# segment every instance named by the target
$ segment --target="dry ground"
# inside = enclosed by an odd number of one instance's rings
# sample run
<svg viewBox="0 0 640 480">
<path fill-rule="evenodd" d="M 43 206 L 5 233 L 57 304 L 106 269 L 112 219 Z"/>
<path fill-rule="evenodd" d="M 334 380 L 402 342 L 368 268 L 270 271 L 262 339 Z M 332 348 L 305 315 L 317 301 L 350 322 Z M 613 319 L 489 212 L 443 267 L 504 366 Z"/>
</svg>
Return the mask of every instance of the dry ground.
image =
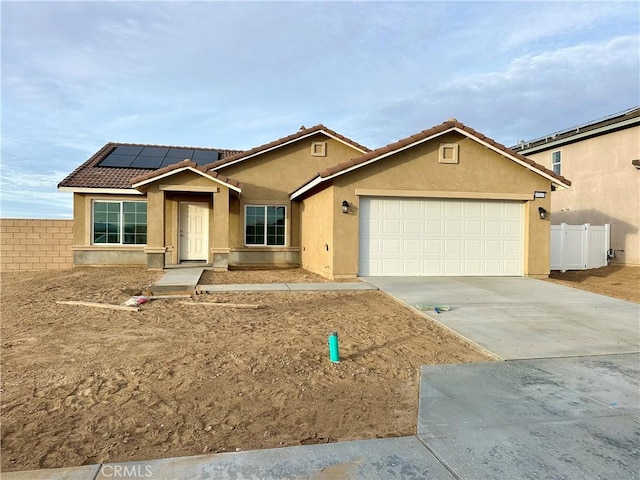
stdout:
<svg viewBox="0 0 640 480">
<path fill-rule="evenodd" d="M 418 368 L 423 364 L 484 361 L 488 359 L 442 329 L 378 292 L 271 292 L 198 296 L 197 301 L 260 304 L 260 310 L 181 305 L 178 300 L 157 300 L 143 306 L 139 313 L 56 304 L 56 300 L 79 300 L 120 304 L 135 290 L 144 290 L 161 275 L 141 269 L 77 268 L 65 271 L 3 274 L 2 279 L 2 373 L 1 398 L 2 450 L 1 467 L 4 471 L 34 469 L 272 447 L 414 434 L 418 395 Z M 216 283 L 324 281 L 301 270 L 272 272 L 231 272 L 213 275 Z M 328 359 L 327 334 L 334 329 L 340 333 L 342 362 L 333 365 Z"/>
<path fill-rule="evenodd" d="M 564 273 L 557 271 L 552 272 L 548 281 L 608 296 L 637 303 L 640 303 L 640 267 L 612 265 L 596 269 L 577 271 L 568 271 Z"/>
</svg>

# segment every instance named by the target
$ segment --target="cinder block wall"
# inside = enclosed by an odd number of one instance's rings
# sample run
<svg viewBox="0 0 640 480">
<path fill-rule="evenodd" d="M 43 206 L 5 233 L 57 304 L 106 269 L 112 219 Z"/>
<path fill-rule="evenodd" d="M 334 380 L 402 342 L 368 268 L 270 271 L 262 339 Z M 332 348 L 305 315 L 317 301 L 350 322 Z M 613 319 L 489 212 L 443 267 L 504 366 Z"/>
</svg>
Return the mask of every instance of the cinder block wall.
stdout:
<svg viewBox="0 0 640 480">
<path fill-rule="evenodd" d="M 5 272 L 33 270 L 65 269 L 72 268 L 73 220 L 4 219 L 0 219 L 0 271 Z"/>
</svg>

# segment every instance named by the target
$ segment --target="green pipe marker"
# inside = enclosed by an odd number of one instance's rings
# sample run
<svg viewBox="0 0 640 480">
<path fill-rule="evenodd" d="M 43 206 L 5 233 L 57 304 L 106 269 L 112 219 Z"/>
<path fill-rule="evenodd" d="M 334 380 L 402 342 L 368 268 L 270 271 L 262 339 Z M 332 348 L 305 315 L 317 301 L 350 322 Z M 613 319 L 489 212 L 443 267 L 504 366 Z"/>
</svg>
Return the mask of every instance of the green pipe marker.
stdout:
<svg viewBox="0 0 640 480">
<path fill-rule="evenodd" d="M 336 332 L 330 332 L 328 337 L 329 349 L 329 354 L 331 362 L 338 363 L 340 360 L 339 356 L 338 333 Z"/>
</svg>

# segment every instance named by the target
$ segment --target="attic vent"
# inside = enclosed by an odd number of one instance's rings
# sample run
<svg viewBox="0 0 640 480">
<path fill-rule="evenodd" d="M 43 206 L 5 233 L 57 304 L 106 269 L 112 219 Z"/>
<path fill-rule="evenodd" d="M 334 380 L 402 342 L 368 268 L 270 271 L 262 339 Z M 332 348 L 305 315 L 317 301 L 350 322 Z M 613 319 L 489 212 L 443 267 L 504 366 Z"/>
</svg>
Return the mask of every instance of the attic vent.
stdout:
<svg viewBox="0 0 640 480">
<path fill-rule="evenodd" d="M 439 149 L 439 163 L 450 164 L 458 164 L 459 162 L 458 158 L 459 144 L 440 144 Z"/>
<path fill-rule="evenodd" d="M 321 157 L 325 157 L 326 155 L 326 142 L 313 142 L 311 146 L 311 156 Z"/>
</svg>

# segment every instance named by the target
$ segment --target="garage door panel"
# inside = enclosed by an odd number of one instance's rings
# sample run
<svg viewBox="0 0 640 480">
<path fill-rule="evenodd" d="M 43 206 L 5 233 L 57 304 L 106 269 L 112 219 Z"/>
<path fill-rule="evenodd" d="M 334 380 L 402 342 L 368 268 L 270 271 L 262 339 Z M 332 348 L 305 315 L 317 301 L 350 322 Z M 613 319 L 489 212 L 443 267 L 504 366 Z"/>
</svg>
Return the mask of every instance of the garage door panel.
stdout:
<svg viewBox="0 0 640 480">
<path fill-rule="evenodd" d="M 462 232 L 462 221 L 460 220 L 446 220 L 445 223 L 445 234 L 448 235 L 460 235 Z"/>
<path fill-rule="evenodd" d="M 467 275 L 481 275 L 483 271 L 483 261 L 479 257 L 474 259 L 464 259 L 464 270 Z"/>
<path fill-rule="evenodd" d="M 458 276 L 462 274 L 462 261 L 459 259 L 444 259 L 444 275 Z"/>
<path fill-rule="evenodd" d="M 504 227 L 503 234 L 506 235 L 518 235 L 520 231 L 520 224 L 519 222 L 511 221 L 505 221 L 504 223 Z"/>
<path fill-rule="evenodd" d="M 420 235 L 422 232 L 422 221 L 419 219 L 408 219 L 404 220 L 403 233 L 407 235 Z"/>
<path fill-rule="evenodd" d="M 444 251 L 445 255 L 454 255 L 459 256 L 462 252 L 462 240 L 458 239 L 445 239 L 444 244 Z"/>
<path fill-rule="evenodd" d="M 384 219 L 382 223 L 382 234 L 387 235 L 398 235 L 402 234 L 402 221 L 398 218 L 396 219 Z"/>
<path fill-rule="evenodd" d="M 443 251 L 442 247 L 444 243 L 439 239 L 427 239 L 423 242 L 425 254 L 432 255 L 441 255 Z"/>
<path fill-rule="evenodd" d="M 490 235 L 497 236 L 501 235 L 501 223 L 497 221 L 485 221 L 484 224 L 484 234 L 486 235 Z"/>
<path fill-rule="evenodd" d="M 418 239 L 403 239 L 403 252 L 405 256 L 413 256 L 419 259 L 422 253 L 422 242 Z"/>
<path fill-rule="evenodd" d="M 402 272 L 403 271 L 405 275 L 412 275 L 417 276 L 421 275 L 422 270 L 421 259 L 419 258 L 407 258 L 403 260 Z"/>
<path fill-rule="evenodd" d="M 469 255 L 480 256 L 482 253 L 482 240 L 478 239 L 472 240 L 464 240 L 464 251 L 465 255 Z"/>
<path fill-rule="evenodd" d="M 362 197 L 360 203 L 360 254 L 359 275 L 522 275 L 523 259 L 523 202 L 434 199 L 415 199 Z"/>
<path fill-rule="evenodd" d="M 438 219 L 439 220 L 425 220 L 425 234 L 430 235 L 436 235 L 440 236 L 443 232 L 443 221 Z"/>
<path fill-rule="evenodd" d="M 478 220 L 466 220 L 464 223 L 464 233 L 467 235 L 478 235 L 478 236 L 482 234 L 482 221 Z"/>
<path fill-rule="evenodd" d="M 502 244 L 500 240 L 484 240 L 484 253 L 488 256 L 492 255 L 497 256 L 501 254 L 501 246 Z"/>
<path fill-rule="evenodd" d="M 384 255 L 402 255 L 402 240 L 399 238 L 384 238 L 381 243 L 382 251 Z"/>
<path fill-rule="evenodd" d="M 508 256 L 513 255 L 518 255 L 520 250 L 520 245 L 517 241 L 513 241 L 505 240 L 503 243 L 503 254 Z"/>
</svg>

